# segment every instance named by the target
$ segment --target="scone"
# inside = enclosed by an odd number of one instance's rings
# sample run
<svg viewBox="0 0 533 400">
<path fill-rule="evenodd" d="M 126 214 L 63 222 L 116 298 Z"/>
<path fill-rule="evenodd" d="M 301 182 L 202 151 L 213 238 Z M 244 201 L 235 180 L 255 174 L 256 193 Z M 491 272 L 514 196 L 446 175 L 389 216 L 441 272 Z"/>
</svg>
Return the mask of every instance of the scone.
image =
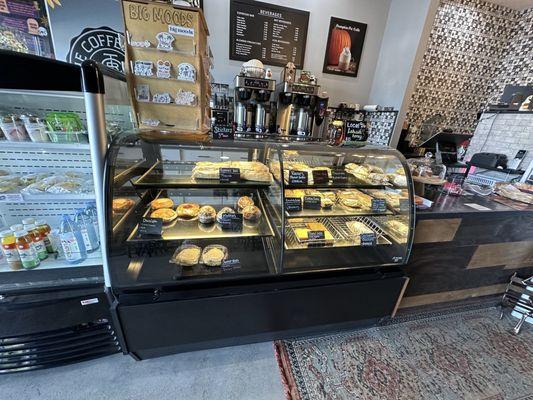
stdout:
<svg viewBox="0 0 533 400">
<path fill-rule="evenodd" d="M 239 198 L 237 202 L 237 208 L 240 209 L 238 210 L 243 209 L 249 206 L 253 206 L 254 205 L 254 201 L 248 196 L 243 196 Z"/>
<path fill-rule="evenodd" d="M 222 222 L 222 218 L 224 214 L 235 214 L 235 212 L 232 208 L 228 207 L 224 207 L 217 213 L 216 217 L 216 221 L 220 223 Z"/>
<path fill-rule="evenodd" d="M 197 217 L 200 209 L 199 205 L 195 203 L 183 203 L 178 206 L 176 210 L 178 217 L 184 219 L 192 219 Z"/>
<path fill-rule="evenodd" d="M 151 207 L 154 211 L 155 210 L 163 208 L 173 208 L 174 206 L 174 202 L 169 198 L 158 198 L 160 199 L 153 200 L 151 203 Z"/>
<path fill-rule="evenodd" d="M 201 249 L 196 246 L 192 247 L 188 247 L 180 251 L 177 256 L 176 260 L 179 265 L 186 266 L 193 266 L 197 264 L 201 253 Z"/>
<path fill-rule="evenodd" d="M 251 205 L 246 207 L 242 210 L 243 218 L 246 220 L 252 221 L 256 221 L 260 219 L 262 215 L 261 210 L 257 207 L 253 205 Z"/>
<path fill-rule="evenodd" d="M 198 214 L 198 218 L 200 223 L 203 224 L 210 224 L 214 222 L 216 218 L 216 210 L 211 206 L 202 206 L 199 211 Z"/>
<path fill-rule="evenodd" d="M 329 198 L 325 197 L 321 197 L 321 208 L 330 209 L 333 207 L 334 203 L 334 201 Z"/>
<path fill-rule="evenodd" d="M 177 217 L 177 213 L 173 210 L 169 208 L 161 208 L 152 212 L 150 215 L 151 218 L 160 218 L 162 219 L 164 224 L 169 224 L 174 221 Z"/>
<path fill-rule="evenodd" d="M 112 204 L 112 208 L 113 212 L 120 213 L 126 212 L 127 211 L 135 204 L 134 200 L 125 198 L 116 198 L 118 199 L 113 199 Z"/>
<path fill-rule="evenodd" d="M 221 266 L 226 257 L 227 253 L 222 246 L 215 246 L 211 247 L 209 246 L 204 249 L 202 256 L 202 261 L 206 266 L 210 266 L 214 267 L 217 266 Z"/>
</svg>

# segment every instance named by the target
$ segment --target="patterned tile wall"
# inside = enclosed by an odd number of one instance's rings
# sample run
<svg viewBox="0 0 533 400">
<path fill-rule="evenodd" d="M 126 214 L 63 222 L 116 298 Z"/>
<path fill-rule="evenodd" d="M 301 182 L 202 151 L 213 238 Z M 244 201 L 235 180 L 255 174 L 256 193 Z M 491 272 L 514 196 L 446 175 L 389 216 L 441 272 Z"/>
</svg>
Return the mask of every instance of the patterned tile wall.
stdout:
<svg viewBox="0 0 533 400">
<path fill-rule="evenodd" d="M 427 49 L 423 59 L 407 115 L 408 121 L 416 127 L 432 115 L 441 114 L 444 118 L 443 125 L 459 132 L 472 131 L 476 123 L 476 114 L 485 105 L 500 71 L 500 63 L 508 52 L 508 44 L 514 37 L 516 28 L 520 19 L 521 12 L 480 0 L 441 0 L 434 24 L 431 31 Z"/>
</svg>

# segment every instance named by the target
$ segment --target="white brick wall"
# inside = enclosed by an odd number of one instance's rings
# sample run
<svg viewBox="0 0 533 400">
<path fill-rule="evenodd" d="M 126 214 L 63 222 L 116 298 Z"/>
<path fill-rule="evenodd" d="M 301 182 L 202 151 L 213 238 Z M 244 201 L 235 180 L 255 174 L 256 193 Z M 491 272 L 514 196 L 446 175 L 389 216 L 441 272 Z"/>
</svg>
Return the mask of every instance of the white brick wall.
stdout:
<svg viewBox="0 0 533 400">
<path fill-rule="evenodd" d="M 473 154 L 481 152 L 486 152 L 503 154 L 507 155 L 508 160 L 512 160 L 519 150 L 524 149 L 528 151 L 526 158 L 521 165 L 521 169 L 525 169 L 533 159 L 533 113 L 504 113 L 500 114 L 490 113 L 484 113 L 480 118 L 466 155 L 466 160 L 469 161 Z"/>
</svg>

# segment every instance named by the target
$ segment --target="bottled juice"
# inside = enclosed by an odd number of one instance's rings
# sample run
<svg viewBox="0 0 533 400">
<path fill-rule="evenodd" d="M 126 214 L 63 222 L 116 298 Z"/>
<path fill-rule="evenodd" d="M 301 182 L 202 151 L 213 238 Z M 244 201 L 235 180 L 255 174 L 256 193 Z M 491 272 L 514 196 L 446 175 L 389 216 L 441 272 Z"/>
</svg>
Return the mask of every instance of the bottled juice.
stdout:
<svg viewBox="0 0 533 400">
<path fill-rule="evenodd" d="M 17 250 L 15 236 L 11 230 L 7 230 L 0 233 L 1 243 L 2 247 L 2 251 L 10 268 L 13 270 L 18 270 L 22 269 L 22 263 L 19 254 Z"/>
<path fill-rule="evenodd" d="M 43 237 L 43 240 L 45 244 L 46 249 L 48 253 L 55 253 L 56 251 L 55 247 L 54 247 L 52 242 L 50 239 L 51 229 L 50 227 L 44 219 L 40 219 L 42 220 L 37 220 L 35 224 L 36 224 L 37 228 Z"/>
<path fill-rule="evenodd" d="M 37 254 L 40 260 L 44 260 L 48 257 L 48 253 L 44 241 L 44 237 L 34 224 L 25 225 L 27 232 L 31 235 L 34 247 Z"/>
<path fill-rule="evenodd" d="M 75 221 L 79 227 L 88 253 L 91 253 L 98 249 L 99 245 L 94 226 L 93 222 L 90 216 L 82 209 L 78 209 L 75 217 Z"/>
<path fill-rule="evenodd" d="M 66 259 L 69 263 L 74 264 L 81 262 L 87 258 L 87 254 L 83 238 L 80 230 L 77 224 L 67 215 L 63 215 L 63 218 L 60 227 L 59 235 L 63 251 Z"/>
<path fill-rule="evenodd" d="M 23 269 L 33 269 L 39 266 L 40 260 L 33 246 L 30 238 L 27 231 L 21 230 L 17 230 L 15 233 L 16 242 L 16 246 L 22 265 Z"/>
</svg>

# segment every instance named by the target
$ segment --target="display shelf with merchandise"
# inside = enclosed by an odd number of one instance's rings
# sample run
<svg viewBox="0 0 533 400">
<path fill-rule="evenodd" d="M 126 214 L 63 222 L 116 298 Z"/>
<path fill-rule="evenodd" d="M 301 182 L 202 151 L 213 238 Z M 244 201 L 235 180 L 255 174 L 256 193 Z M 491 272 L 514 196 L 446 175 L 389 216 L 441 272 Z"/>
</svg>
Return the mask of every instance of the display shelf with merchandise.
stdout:
<svg viewBox="0 0 533 400">
<path fill-rule="evenodd" d="M 15 272 L 24 272 L 36 270 L 50 269 L 67 268 L 71 268 L 93 266 L 102 266 L 102 254 L 100 250 L 97 251 L 88 254 L 86 258 L 82 261 L 78 263 L 74 264 L 69 263 L 66 259 L 62 257 L 58 257 L 56 253 L 49 254 L 47 259 L 41 260 L 39 266 L 30 270 L 20 269 Z M 16 270 L 12 270 L 3 259 L 0 259 L 0 272 L 13 272 Z"/>
</svg>

